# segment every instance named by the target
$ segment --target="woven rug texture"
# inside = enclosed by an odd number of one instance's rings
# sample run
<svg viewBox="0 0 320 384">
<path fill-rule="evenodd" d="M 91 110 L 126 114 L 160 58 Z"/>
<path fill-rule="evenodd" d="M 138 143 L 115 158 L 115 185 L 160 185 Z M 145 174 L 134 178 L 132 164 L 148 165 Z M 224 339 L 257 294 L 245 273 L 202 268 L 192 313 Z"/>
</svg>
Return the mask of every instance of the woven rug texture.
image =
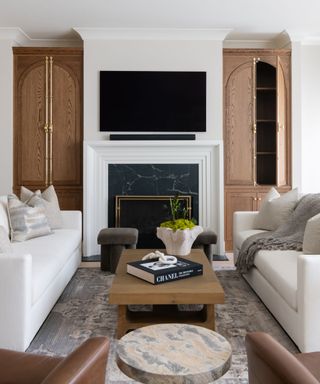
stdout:
<svg viewBox="0 0 320 384">
<path fill-rule="evenodd" d="M 126 377 L 117 367 L 115 360 L 116 343 L 115 334 L 117 323 L 117 306 L 108 304 L 108 294 L 114 275 L 96 268 L 80 268 L 76 273 L 66 288 L 29 347 L 28 352 L 52 355 L 66 355 L 88 338 L 95 336 L 108 336 L 111 340 L 111 349 L 108 360 L 106 383 L 115 384 L 127 384 L 136 382 Z M 246 332 L 257 331 L 263 331 L 270 334 L 291 352 L 298 352 L 296 347 L 288 336 L 243 278 L 234 270 L 223 270 L 216 273 L 225 291 L 225 304 L 216 306 L 216 331 L 223 335 L 230 342 L 233 351 L 231 368 L 224 376 L 215 382 L 219 384 L 248 384 L 247 363 L 244 340 Z"/>
</svg>

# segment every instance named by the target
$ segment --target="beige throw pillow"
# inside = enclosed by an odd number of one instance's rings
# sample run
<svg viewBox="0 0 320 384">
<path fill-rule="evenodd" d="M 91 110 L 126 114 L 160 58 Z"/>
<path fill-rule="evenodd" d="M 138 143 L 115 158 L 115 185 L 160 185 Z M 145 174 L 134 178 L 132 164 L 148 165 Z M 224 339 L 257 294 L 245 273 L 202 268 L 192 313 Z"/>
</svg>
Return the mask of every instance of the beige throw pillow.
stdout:
<svg viewBox="0 0 320 384">
<path fill-rule="evenodd" d="M 47 217 L 49 225 L 50 225 L 51 229 L 57 229 L 62 228 L 63 224 L 62 217 L 57 196 L 54 187 L 51 185 L 44 191 L 41 193 L 39 189 L 34 193 L 28 189 L 22 186 L 21 188 L 20 197 L 22 201 L 27 203 L 33 206 L 43 205 L 45 209 L 45 213 Z M 38 199 L 34 196 L 38 196 Z"/>
<path fill-rule="evenodd" d="M 320 254 L 320 214 L 318 214 L 309 219 L 308 221 L 305 230 L 303 242 L 303 253 L 306 254 Z"/>
<path fill-rule="evenodd" d="M 33 238 L 46 235 L 51 233 L 51 232 L 45 213 L 44 205 L 35 207 L 30 206 L 27 204 L 22 202 L 14 195 L 8 195 L 8 213 L 11 231 L 11 241 L 24 241 Z"/>
<path fill-rule="evenodd" d="M 269 191 L 262 203 L 261 208 L 255 220 L 255 229 L 271 230 L 271 231 L 275 230 L 283 223 L 284 223 L 289 216 L 293 211 L 298 201 L 298 190 L 294 189 L 280 196 L 278 193 L 273 187 L 274 191 Z M 270 198 L 270 196 L 275 196 L 275 191 L 279 196 L 278 197 Z"/>
<path fill-rule="evenodd" d="M 12 251 L 12 247 L 9 239 L 8 234 L 6 230 L 3 226 L 0 226 L 0 253 L 11 253 Z"/>
</svg>

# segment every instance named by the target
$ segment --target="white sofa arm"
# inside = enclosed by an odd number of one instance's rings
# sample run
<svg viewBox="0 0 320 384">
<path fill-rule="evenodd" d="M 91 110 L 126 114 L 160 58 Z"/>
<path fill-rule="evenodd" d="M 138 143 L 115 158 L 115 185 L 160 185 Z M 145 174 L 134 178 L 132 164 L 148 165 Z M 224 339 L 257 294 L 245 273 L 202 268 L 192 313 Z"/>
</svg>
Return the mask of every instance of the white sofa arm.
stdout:
<svg viewBox="0 0 320 384">
<path fill-rule="evenodd" d="M 62 216 L 63 220 L 63 228 L 68 229 L 76 229 L 82 231 L 82 215 L 81 211 L 61 211 Z"/>
<path fill-rule="evenodd" d="M 258 211 L 235 211 L 233 215 L 233 233 L 237 233 L 241 231 L 247 230 L 254 229 L 254 220 L 258 213 Z"/>
<path fill-rule="evenodd" d="M 298 311 L 301 315 L 302 327 L 301 337 L 304 335 L 302 340 L 299 343 L 299 347 L 302 352 L 311 352 L 319 349 L 320 341 L 320 293 L 320 255 L 311 255 L 301 254 L 298 258 L 298 270 L 297 274 L 298 280 L 297 287 Z"/>
<path fill-rule="evenodd" d="M 32 256 L 29 254 L 19 255 L 11 254 L 0 254 L 0 347 L 23 351 L 27 348 L 28 332 L 29 326 L 27 323 L 30 319 L 30 313 L 32 302 Z"/>
</svg>

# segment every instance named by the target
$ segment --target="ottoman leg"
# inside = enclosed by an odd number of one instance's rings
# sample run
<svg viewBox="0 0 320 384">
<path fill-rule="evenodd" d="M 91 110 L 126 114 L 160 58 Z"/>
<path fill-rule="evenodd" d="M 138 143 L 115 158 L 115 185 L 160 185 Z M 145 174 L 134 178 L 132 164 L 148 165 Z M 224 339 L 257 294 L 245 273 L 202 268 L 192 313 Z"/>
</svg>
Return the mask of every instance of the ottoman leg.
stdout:
<svg viewBox="0 0 320 384">
<path fill-rule="evenodd" d="M 109 245 L 101 245 L 101 270 L 105 271 L 109 271 L 112 273 L 114 273 L 116 269 L 121 255 L 124 248 L 124 246 L 122 245 L 117 245 L 111 244 Z"/>
<path fill-rule="evenodd" d="M 124 249 L 124 246 L 122 245 L 109 245 L 109 251 L 110 265 L 110 269 L 111 273 L 115 273 L 119 260 Z"/>
<path fill-rule="evenodd" d="M 110 271 L 110 264 L 109 249 L 108 251 L 109 246 L 107 245 L 101 245 L 101 263 L 100 261 L 101 270 L 106 271 Z"/>
<path fill-rule="evenodd" d="M 212 261 L 213 251 L 213 246 L 210 244 L 203 246 L 204 252 L 206 255 L 209 261 Z"/>
</svg>

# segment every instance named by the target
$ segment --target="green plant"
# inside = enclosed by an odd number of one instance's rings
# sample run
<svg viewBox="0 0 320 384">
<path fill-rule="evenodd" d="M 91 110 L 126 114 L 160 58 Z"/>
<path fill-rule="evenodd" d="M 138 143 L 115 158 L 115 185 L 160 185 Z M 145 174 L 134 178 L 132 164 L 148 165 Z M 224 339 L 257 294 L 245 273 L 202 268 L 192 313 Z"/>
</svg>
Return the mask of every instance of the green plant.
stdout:
<svg viewBox="0 0 320 384">
<path fill-rule="evenodd" d="M 170 198 L 170 206 L 171 220 L 166 221 L 160 224 L 160 228 L 161 227 L 171 228 L 174 232 L 175 231 L 179 229 L 181 230 L 194 228 L 193 227 L 197 224 L 193 218 L 192 220 L 186 219 L 187 213 L 187 209 L 183 206 L 183 202 L 180 198 L 179 200 L 179 195 L 176 195 L 174 198 Z"/>
</svg>

